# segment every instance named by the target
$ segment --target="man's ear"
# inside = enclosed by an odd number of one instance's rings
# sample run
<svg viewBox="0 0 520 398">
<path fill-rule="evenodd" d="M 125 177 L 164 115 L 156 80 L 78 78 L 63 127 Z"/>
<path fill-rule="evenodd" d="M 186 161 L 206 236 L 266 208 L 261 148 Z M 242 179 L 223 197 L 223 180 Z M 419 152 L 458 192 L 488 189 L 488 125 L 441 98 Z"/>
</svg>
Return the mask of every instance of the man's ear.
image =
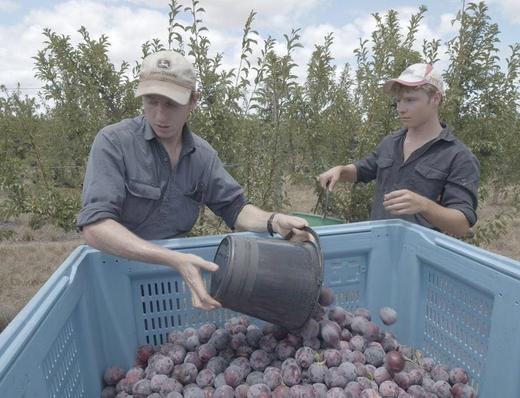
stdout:
<svg viewBox="0 0 520 398">
<path fill-rule="evenodd" d="M 440 104 L 442 100 L 442 95 L 440 91 L 437 91 L 433 96 L 432 98 L 434 102 L 435 105 L 440 106 Z"/>
<path fill-rule="evenodd" d="M 199 99 L 200 99 L 201 95 L 200 91 L 193 91 L 190 97 L 190 103 L 189 101 L 190 107 L 190 111 L 192 111 L 197 107 Z"/>
</svg>

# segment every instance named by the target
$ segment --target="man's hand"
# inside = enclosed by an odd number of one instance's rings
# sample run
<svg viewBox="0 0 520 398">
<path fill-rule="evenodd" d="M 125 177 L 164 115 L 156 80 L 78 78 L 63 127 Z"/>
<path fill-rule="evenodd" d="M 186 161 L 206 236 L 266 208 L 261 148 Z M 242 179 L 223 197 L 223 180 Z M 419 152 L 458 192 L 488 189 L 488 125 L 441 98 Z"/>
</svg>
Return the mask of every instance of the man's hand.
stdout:
<svg viewBox="0 0 520 398">
<path fill-rule="evenodd" d="M 299 217 L 277 213 L 273 220 L 273 229 L 286 239 L 293 241 L 313 241 L 312 235 L 303 229 L 306 226 L 308 226 L 308 222 L 304 219 Z"/>
<path fill-rule="evenodd" d="M 323 189 L 327 189 L 332 191 L 337 182 L 340 181 L 342 172 L 344 166 L 336 166 L 321 174 L 318 178 L 318 180 Z"/>
<path fill-rule="evenodd" d="M 384 195 L 383 205 L 386 211 L 394 215 L 412 215 L 427 211 L 429 205 L 433 202 L 425 197 L 406 189 L 396 190 Z"/>
<path fill-rule="evenodd" d="M 184 279 L 191 291 L 192 297 L 192 303 L 195 308 L 210 310 L 221 307 L 221 304 L 210 296 L 205 287 L 201 274 L 200 269 L 214 272 L 218 270 L 218 266 L 211 262 L 205 260 L 198 256 L 191 254 L 177 253 L 176 263 L 174 266 Z"/>
</svg>

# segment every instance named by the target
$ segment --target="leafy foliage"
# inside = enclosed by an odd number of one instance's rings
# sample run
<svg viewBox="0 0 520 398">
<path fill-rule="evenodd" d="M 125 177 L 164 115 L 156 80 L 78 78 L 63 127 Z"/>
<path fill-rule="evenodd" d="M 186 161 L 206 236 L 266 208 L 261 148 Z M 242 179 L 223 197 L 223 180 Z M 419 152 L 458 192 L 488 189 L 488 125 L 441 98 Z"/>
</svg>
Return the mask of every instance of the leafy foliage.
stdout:
<svg viewBox="0 0 520 398">
<path fill-rule="evenodd" d="M 362 157 L 374 149 L 383 136 L 400 127 L 392 100 L 383 94 L 380 84 L 414 62 L 439 62 L 439 39 L 417 43 L 416 34 L 428 9 L 421 6 L 405 27 L 400 26 L 397 11 L 389 10 L 385 15 L 373 14 L 376 26 L 369 39 L 361 40 L 355 52 L 355 65 L 336 65 L 332 55 L 335 37 L 331 32 L 314 45 L 303 82 L 296 74 L 295 52 L 308 43 L 301 43 L 300 29 L 292 29 L 279 44 L 272 36 L 262 41 L 254 28 L 255 12 L 251 11 L 244 25 L 239 64 L 228 71 L 222 66 L 223 53 L 213 53 L 203 18 L 205 11 L 196 0 L 191 0 L 187 6 L 173 0 L 169 4 L 167 44 L 155 39 L 142 44 L 142 56 L 168 47 L 192 57 L 198 76 L 201 100 L 190 121 L 192 129 L 209 141 L 218 151 L 230 171 L 244 187 L 250 200 L 263 208 L 280 209 L 286 201 L 284 189 L 288 182 L 298 181 L 314 187 L 316 175 L 336 164 L 345 164 Z M 15 217 L 23 213 L 31 214 L 34 227 L 50 221 L 66 229 L 72 229 L 79 206 L 80 189 L 89 148 L 96 133 L 103 126 L 140 113 L 140 102 L 133 97 L 141 60 L 116 66 L 108 58 L 109 39 L 104 35 L 94 40 L 81 26 L 81 42 L 74 47 L 67 36 L 44 29 L 45 44 L 35 57 L 36 76 L 43 82 L 39 100 L 4 90 L 0 102 L 0 189 L 6 198 L 0 205 L 2 217 Z M 520 130 L 519 99 L 520 43 L 512 44 L 504 69 L 498 56 L 498 26 L 490 20 L 486 3 L 469 3 L 453 21 L 460 26 L 458 34 L 447 43 L 448 67 L 444 75 L 448 88 L 442 110 L 442 117 L 479 158 L 482 164 L 482 198 L 501 194 L 519 183 L 520 149 L 516 133 Z M 369 185 L 342 186 L 330 203 L 329 214 L 353 221 L 367 219 L 373 187 Z M 508 215 L 499 215 L 496 220 L 479 225 L 473 243 L 488 242 L 507 227 Z M 204 213 L 194 233 L 201 234 L 220 230 L 223 226 Z"/>
</svg>

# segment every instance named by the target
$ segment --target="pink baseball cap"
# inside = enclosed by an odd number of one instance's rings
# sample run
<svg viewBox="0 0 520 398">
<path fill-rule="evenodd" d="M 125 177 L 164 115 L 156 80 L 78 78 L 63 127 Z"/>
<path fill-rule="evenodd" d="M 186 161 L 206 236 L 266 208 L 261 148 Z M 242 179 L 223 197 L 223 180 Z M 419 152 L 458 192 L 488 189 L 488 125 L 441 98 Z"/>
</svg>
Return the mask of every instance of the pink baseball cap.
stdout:
<svg viewBox="0 0 520 398">
<path fill-rule="evenodd" d="M 384 90 L 388 93 L 392 91 L 395 84 L 399 84 L 412 87 L 417 87 L 426 84 L 430 84 L 434 86 L 444 95 L 444 84 L 441 73 L 430 64 L 418 63 L 410 66 L 403 71 L 398 78 L 388 80 L 383 86 Z"/>
</svg>

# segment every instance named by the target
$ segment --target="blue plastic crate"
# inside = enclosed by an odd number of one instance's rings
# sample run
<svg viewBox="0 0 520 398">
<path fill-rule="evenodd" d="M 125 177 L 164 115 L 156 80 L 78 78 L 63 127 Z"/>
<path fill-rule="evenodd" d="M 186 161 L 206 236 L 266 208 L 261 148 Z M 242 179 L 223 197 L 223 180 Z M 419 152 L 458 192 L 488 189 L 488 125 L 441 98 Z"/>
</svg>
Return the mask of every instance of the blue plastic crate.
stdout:
<svg viewBox="0 0 520 398">
<path fill-rule="evenodd" d="M 404 343 L 422 349 L 429 355 L 452 366 L 457 365 L 467 368 L 480 397 L 520 397 L 520 303 L 520 263 L 488 252 L 427 229 L 397 220 L 318 227 L 325 259 L 325 284 L 335 291 L 338 304 L 350 308 L 361 306 L 369 308 L 377 318 L 378 308 L 392 305 L 399 313 L 398 323 L 388 328 Z M 225 309 L 208 313 L 192 309 L 188 289 L 177 273 L 165 267 L 148 265 L 106 255 L 82 245 L 74 251 L 0 336 L 0 397 L 17 398 L 41 397 L 64 398 L 96 397 L 100 396 L 102 375 L 106 367 L 114 365 L 129 368 L 133 363 L 136 347 L 145 343 L 157 345 L 164 342 L 169 331 L 214 321 L 220 324 L 235 314 Z M 168 248 L 194 253 L 211 260 L 222 236 L 170 240 L 162 243 Z"/>
</svg>

